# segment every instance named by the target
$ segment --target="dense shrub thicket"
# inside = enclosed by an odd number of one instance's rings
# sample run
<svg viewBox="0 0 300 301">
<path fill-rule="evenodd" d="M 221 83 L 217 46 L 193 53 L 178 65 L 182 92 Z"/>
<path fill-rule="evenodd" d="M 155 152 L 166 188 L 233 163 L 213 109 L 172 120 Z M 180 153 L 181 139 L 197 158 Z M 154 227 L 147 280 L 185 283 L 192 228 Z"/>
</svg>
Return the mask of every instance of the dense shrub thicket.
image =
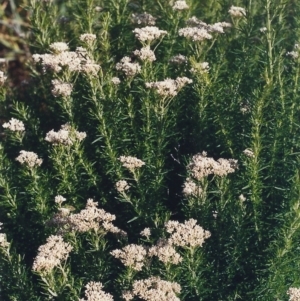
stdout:
<svg viewBox="0 0 300 301">
<path fill-rule="evenodd" d="M 300 300 L 300 254 L 298 242 L 300 237 L 299 103 L 300 3 L 292 0 L 206 1 L 80 0 L 72 1 L 48 0 L 40 1 L 32 0 L 24 6 L 30 17 L 30 29 L 26 38 L 32 54 L 27 64 L 31 76 L 18 88 L 11 88 L 5 62 L 1 63 L 0 82 L 1 115 L 5 120 L 0 148 L 0 223 L 0 299 L 4 301 L 71 300 L 164 300 L 168 301 L 229 300 Z"/>
</svg>

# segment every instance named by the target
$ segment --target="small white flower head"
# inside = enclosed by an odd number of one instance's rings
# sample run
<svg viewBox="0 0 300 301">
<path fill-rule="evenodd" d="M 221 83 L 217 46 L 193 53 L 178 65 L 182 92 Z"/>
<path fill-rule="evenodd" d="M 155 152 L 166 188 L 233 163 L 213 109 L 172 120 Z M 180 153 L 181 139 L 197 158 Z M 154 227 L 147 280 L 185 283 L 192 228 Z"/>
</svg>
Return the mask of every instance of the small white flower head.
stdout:
<svg viewBox="0 0 300 301">
<path fill-rule="evenodd" d="M 188 60 L 186 56 L 179 54 L 180 55 L 173 56 L 169 61 L 170 63 L 178 65 L 187 64 Z"/>
<path fill-rule="evenodd" d="M 15 132 L 21 132 L 25 131 L 25 127 L 23 122 L 17 119 L 13 118 L 12 118 L 8 121 L 10 122 L 5 123 L 2 125 L 3 127 Z"/>
<path fill-rule="evenodd" d="M 189 8 L 189 7 L 186 2 L 187 1 L 176 1 L 173 6 L 172 8 L 176 11 L 176 10 L 179 11 L 185 10 Z"/>
<path fill-rule="evenodd" d="M 144 230 L 140 232 L 140 235 L 146 237 L 148 240 L 151 235 L 151 231 L 150 228 L 145 228 Z"/>
<path fill-rule="evenodd" d="M 156 60 L 155 54 L 154 53 L 150 48 L 150 46 L 147 46 L 142 48 L 139 50 L 135 50 L 133 54 L 139 58 L 143 61 L 147 61 L 152 62 Z"/>
<path fill-rule="evenodd" d="M 45 140 L 53 144 L 54 145 L 64 145 L 69 146 L 73 145 L 76 141 L 80 142 L 87 137 L 85 132 L 79 132 L 72 128 L 69 124 L 61 125 L 61 129 L 57 132 L 53 130 L 49 131 L 46 135 Z"/>
<path fill-rule="evenodd" d="M 53 53 L 58 54 L 69 50 L 69 45 L 68 47 L 67 43 L 63 42 L 57 42 L 50 44 L 49 47 Z"/>
<path fill-rule="evenodd" d="M 129 156 L 120 156 L 119 159 L 122 164 L 126 168 L 130 170 L 133 170 L 137 168 L 141 168 L 144 164 L 145 166 L 145 162 L 135 157 Z"/>
<path fill-rule="evenodd" d="M 130 244 L 121 249 L 123 250 L 117 249 L 109 253 L 116 258 L 120 259 L 122 263 L 126 266 L 131 268 L 137 271 L 141 271 L 143 266 L 144 266 L 144 261 L 147 254 L 146 249 L 142 246 L 134 244 Z"/>
<path fill-rule="evenodd" d="M 126 180 L 121 180 L 119 181 L 115 184 L 115 186 L 116 188 L 119 193 L 123 193 L 130 188 L 130 187 Z"/>
<path fill-rule="evenodd" d="M 243 151 L 244 155 L 245 155 L 250 158 L 253 158 L 254 156 L 254 154 L 252 150 L 250 149 L 246 149 Z"/>
<path fill-rule="evenodd" d="M 195 74 L 199 74 L 201 75 L 209 73 L 209 68 L 210 70 L 209 63 L 207 62 L 202 62 L 200 63 L 194 63 L 192 68 L 190 70 L 191 73 Z"/>
<path fill-rule="evenodd" d="M 73 87 L 73 85 L 69 83 L 65 83 L 60 81 L 56 79 L 51 81 L 53 88 L 51 91 L 52 95 L 55 97 L 61 96 L 63 97 L 67 97 L 71 95 Z"/>
<path fill-rule="evenodd" d="M 259 29 L 261 33 L 265 33 L 267 30 L 267 28 L 265 27 L 263 27 Z"/>
<path fill-rule="evenodd" d="M 133 30 L 133 33 L 135 33 L 135 37 L 140 41 L 142 42 L 146 42 L 150 43 L 155 40 L 158 39 L 167 34 L 167 31 L 161 30 L 157 27 L 153 26 L 148 26 L 141 28 L 137 28 Z"/>
<path fill-rule="evenodd" d="M 79 299 L 79 301 L 113 301 L 113 297 L 111 294 L 103 292 L 103 286 L 101 282 L 97 282 L 91 281 L 85 286 L 86 290 L 85 293 L 85 297 L 88 299 Z"/>
<path fill-rule="evenodd" d="M 104 9 L 102 7 L 98 6 L 96 6 L 95 9 L 96 12 L 100 12 Z"/>
<path fill-rule="evenodd" d="M 203 28 L 195 27 L 187 27 L 179 30 L 179 36 L 182 36 L 188 39 L 191 39 L 192 41 L 199 42 L 206 40 L 212 39 L 212 35 L 208 33 L 207 29 Z"/>
<path fill-rule="evenodd" d="M 10 244 L 7 240 L 6 234 L 4 233 L 0 233 L 0 248 L 7 248 Z"/>
<path fill-rule="evenodd" d="M 132 63 L 130 57 L 125 56 L 125 57 L 122 58 L 120 62 L 116 64 L 116 70 L 120 70 L 120 71 L 124 72 L 127 77 L 132 77 L 141 72 L 141 66 L 137 63 Z"/>
<path fill-rule="evenodd" d="M 85 43 L 89 45 L 91 45 L 96 39 L 96 35 L 94 34 L 81 34 L 80 36 L 80 40 Z"/>
<path fill-rule="evenodd" d="M 66 198 L 62 197 L 64 196 L 58 195 L 55 197 L 55 203 L 59 205 L 59 206 L 63 205 L 61 204 L 66 201 Z"/>
<path fill-rule="evenodd" d="M 156 17 L 155 19 L 152 15 L 145 12 L 146 13 L 138 14 L 132 14 L 132 23 L 142 25 L 148 26 L 152 26 L 155 25 Z"/>
<path fill-rule="evenodd" d="M 212 214 L 215 219 L 217 218 L 218 214 L 218 212 L 216 211 L 212 211 Z"/>
<path fill-rule="evenodd" d="M 16 159 L 16 161 L 20 162 L 23 165 L 25 165 L 31 168 L 36 167 L 34 166 L 39 166 L 42 164 L 43 160 L 38 158 L 38 156 L 36 153 L 32 152 L 28 152 L 24 150 L 23 150 L 19 152 L 21 153 L 20 154 Z"/>
<path fill-rule="evenodd" d="M 291 58 L 295 60 L 298 59 L 299 55 L 299 51 L 290 51 L 292 52 L 287 52 L 286 55 L 291 57 Z"/>
<path fill-rule="evenodd" d="M 113 77 L 111 80 L 111 81 L 114 85 L 118 85 L 122 82 L 121 81 L 118 77 Z"/>
<path fill-rule="evenodd" d="M 203 191 L 201 187 L 194 182 L 191 178 L 187 178 L 184 184 L 183 189 L 183 194 L 187 197 L 191 196 L 196 197 L 198 197 L 202 195 Z"/>
<path fill-rule="evenodd" d="M 300 301 L 300 288 L 289 288 L 289 291 L 288 289 L 287 293 L 289 296 L 289 301 Z"/>
<path fill-rule="evenodd" d="M 231 6 L 231 7 L 228 12 L 232 17 L 241 18 L 246 16 L 246 11 L 245 9 L 241 7 Z"/>
<path fill-rule="evenodd" d="M 7 76 L 4 75 L 4 72 L 0 71 L 0 86 L 3 86 L 6 80 L 7 80 Z"/>
<path fill-rule="evenodd" d="M 246 197 L 242 194 L 239 196 L 239 200 L 242 202 L 246 201 Z"/>
</svg>

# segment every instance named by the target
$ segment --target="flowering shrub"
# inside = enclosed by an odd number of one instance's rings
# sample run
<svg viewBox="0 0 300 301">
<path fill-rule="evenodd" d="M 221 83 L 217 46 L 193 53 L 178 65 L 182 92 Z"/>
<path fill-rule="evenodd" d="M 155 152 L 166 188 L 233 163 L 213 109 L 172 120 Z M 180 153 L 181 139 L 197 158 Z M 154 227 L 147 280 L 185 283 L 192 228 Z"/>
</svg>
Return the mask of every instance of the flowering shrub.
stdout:
<svg viewBox="0 0 300 301">
<path fill-rule="evenodd" d="M 30 17 L 30 32 L 24 36 L 32 55 L 27 58 L 28 77 L 18 86 L 12 86 L 13 74 L 0 59 L 0 93 L 2 120 L 0 152 L 0 300 L 91 300 L 164 300 L 168 301 L 229 300 L 300 300 L 300 258 L 298 239 L 300 234 L 299 93 L 300 6 L 298 1 L 252 1 L 246 5 L 224 1 L 145 1 L 109 0 L 43 1 L 30 0 L 25 6 Z"/>
</svg>

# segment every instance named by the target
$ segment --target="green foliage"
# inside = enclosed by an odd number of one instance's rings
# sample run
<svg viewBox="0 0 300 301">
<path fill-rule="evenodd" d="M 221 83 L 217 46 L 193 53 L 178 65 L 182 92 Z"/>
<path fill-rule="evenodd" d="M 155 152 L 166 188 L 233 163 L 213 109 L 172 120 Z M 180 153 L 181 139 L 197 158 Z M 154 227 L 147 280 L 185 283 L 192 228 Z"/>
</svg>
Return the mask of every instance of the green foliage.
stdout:
<svg viewBox="0 0 300 301">
<path fill-rule="evenodd" d="M 300 4 L 290 0 L 239 1 L 234 4 L 245 8 L 239 17 L 229 13 L 231 2 L 226 0 L 187 1 L 188 9 L 173 10 L 174 1 L 111 0 L 43 1 L 32 0 L 24 5 L 30 17 L 30 35 L 27 41 L 33 55 L 27 62 L 31 77 L 20 89 L 10 89 L 9 80 L 0 75 L 1 113 L 9 123 L 15 118 L 24 123 L 25 130 L 14 130 L 8 123 L 4 126 L 0 152 L 0 220 L 3 224 L 0 236 L 0 300 L 83 300 L 85 286 L 92 281 L 101 282 L 104 290 L 118 300 L 140 280 L 156 277 L 180 284 L 179 300 L 192 301 L 205 300 L 289 300 L 287 292 L 290 287 L 300 287 L 299 270 L 300 255 L 298 243 L 300 233 L 299 94 L 299 22 Z M 40 267 L 42 250 L 55 239 L 57 234 L 71 250 L 51 267 Z M 152 40 L 139 40 L 137 29 L 148 25 L 133 21 L 145 12 L 156 18 L 155 26 L 166 32 Z M 185 244 L 171 244 L 172 232 L 168 227 L 169 221 L 178 221 L 189 235 Z M 131 264 L 123 258 L 126 246 L 140 245 L 148 255 L 135 254 Z M 185 38 L 184 27 L 196 27 L 210 37 Z M 42 161 L 23 162 L 21 151 L 35 152 Z M 53 256 L 59 256 L 60 251 L 53 246 L 43 263 Z M 167 264 L 155 253 L 160 251 L 166 256 L 174 251 Z M 152 56 L 154 51 L 156 60 L 143 60 L 141 52 Z M 186 223 L 196 220 L 198 227 L 189 229 Z M 145 228 L 150 228 L 151 235 L 140 235 Z M 195 246 L 188 242 L 191 236 L 193 242 L 203 239 Z M 148 300 L 139 295 L 132 300 Z M 121 250 L 118 256 L 110 252 L 117 249 Z M 56 239 L 56 247 L 64 248 Z"/>
</svg>

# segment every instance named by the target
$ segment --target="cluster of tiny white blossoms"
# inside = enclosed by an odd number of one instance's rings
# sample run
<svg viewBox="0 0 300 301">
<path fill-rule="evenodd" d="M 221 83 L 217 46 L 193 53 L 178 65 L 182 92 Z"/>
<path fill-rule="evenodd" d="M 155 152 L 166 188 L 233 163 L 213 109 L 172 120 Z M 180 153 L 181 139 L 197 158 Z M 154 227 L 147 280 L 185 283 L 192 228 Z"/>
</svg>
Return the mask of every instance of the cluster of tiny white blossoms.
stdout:
<svg viewBox="0 0 300 301">
<path fill-rule="evenodd" d="M 25 131 L 25 127 L 23 122 L 15 118 L 11 118 L 8 122 L 3 124 L 3 128 L 5 128 L 15 132 L 21 132 Z"/>
<path fill-rule="evenodd" d="M 4 233 L 0 233 L 0 248 L 7 248 L 10 244 L 7 240 L 6 234 Z M 1 226 L 4 224 L 0 222 L 0 231 L 2 228 Z"/>
<path fill-rule="evenodd" d="M 93 43 L 96 39 L 96 35 L 94 34 L 82 34 L 79 39 L 89 45 Z"/>
<path fill-rule="evenodd" d="M 263 27 L 259 29 L 261 33 L 265 33 L 267 31 L 267 27 Z"/>
<path fill-rule="evenodd" d="M 43 160 L 39 158 L 37 154 L 33 152 L 30 152 L 23 150 L 19 152 L 21 153 L 20 154 L 16 159 L 16 161 L 20 162 L 23 165 L 25 165 L 31 168 L 36 167 L 34 166 L 39 166 L 42 164 Z"/>
<path fill-rule="evenodd" d="M 119 193 L 123 193 L 130 188 L 130 187 L 126 180 L 121 180 L 119 181 L 115 184 L 115 186 L 116 188 Z"/>
<path fill-rule="evenodd" d="M 79 132 L 71 128 L 70 124 L 66 124 L 61 126 L 61 128 L 57 133 L 53 130 L 49 131 L 46 135 L 45 140 L 53 144 L 54 145 L 66 145 L 70 146 L 74 144 L 77 141 L 82 141 L 85 137 L 86 139 L 86 133 L 84 132 Z"/>
<path fill-rule="evenodd" d="M 156 18 L 152 16 L 152 15 L 145 12 L 146 13 L 138 14 L 132 14 L 132 23 L 142 25 L 150 26 L 155 25 Z"/>
<path fill-rule="evenodd" d="M 157 243 L 156 245 L 151 247 L 148 252 L 148 256 L 152 257 L 153 256 L 157 256 L 159 260 L 163 262 L 165 264 L 179 264 L 182 260 L 182 258 L 179 253 L 177 253 L 174 247 L 170 244 L 168 240 L 164 239 L 160 239 Z"/>
<path fill-rule="evenodd" d="M 121 163 L 124 163 L 121 165 L 130 170 L 133 170 L 137 168 L 141 168 L 144 164 L 145 166 L 145 162 L 135 157 L 129 156 L 120 156 L 119 159 Z"/>
<path fill-rule="evenodd" d="M 187 23 L 188 27 L 183 28 L 179 30 L 179 35 L 187 38 L 192 40 L 193 41 L 202 41 L 212 39 L 212 37 L 211 33 L 224 33 L 224 28 L 228 28 L 232 26 L 230 23 L 224 22 L 218 22 L 214 24 L 211 25 L 204 22 L 200 20 L 195 17 L 191 17 L 193 18 L 188 19 L 186 23 Z"/>
<path fill-rule="evenodd" d="M 58 195 L 55 197 L 55 203 L 59 205 L 59 206 L 63 205 L 61 204 L 66 201 L 66 198 L 62 197 L 64 196 Z"/>
<path fill-rule="evenodd" d="M 52 80 L 51 82 L 53 86 L 53 88 L 51 91 L 51 92 L 54 97 L 63 96 L 61 97 L 66 97 L 70 96 L 72 92 L 73 86 L 72 84 L 63 82 L 59 80 L 55 79 L 56 80 Z"/>
<path fill-rule="evenodd" d="M 52 235 L 47 238 L 47 243 L 39 247 L 38 251 L 39 251 L 34 261 L 33 266 L 33 270 L 37 272 L 49 272 L 55 267 L 61 264 L 61 262 L 66 260 L 69 254 L 73 248 L 69 243 L 64 242 L 62 236 Z"/>
<path fill-rule="evenodd" d="M 105 234 L 109 232 L 122 235 L 126 235 L 126 233 L 113 225 L 112 222 L 116 219 L 115 215 L 106 212 L 105 210 L 97 208 L 98 202 L 94 202 L 93 199 L 88 199 L 85 209 L 81 210 L 78 214 L 70 214 L 68 218 L 67 224 L 71 231 L 74 231 L 82 233 L 92 230 L 96 231 L 94 232 Z"/>
<path fill-rule="evenodd" d="M 230 173 L 233 173 L 237 167 L 237 160 L 231 159 L 225 159 L 221 158 L 216 161 L 212 158 L 208 157 L 207 156 L 206 152 L 202 152 L 202 154 L 197 154 L 193 156 L 191 161 L 187 167 L 192 177 L 197 180 L 201 180 L 202 178 L 212 174 L 219 176 L 225 176 Z"/>
<path fill-rule="evenodd" d="M 65 68 L 72 72 L 81 72 L 95 76 L 100 69 L 100 65 L 96 64 L 93 60 L 89 58 L 88 54 L 86 49 L 81 47 L 77 47 L 76 51 L 68 51 L 69 49 L 68 45 L 62 42 L 58 42 L 50 45 L 50 49 L 52 50 L 52 54 L 35 54 L 32 56 L 33 60 L 37 63 L 41 63 L 45 72 L 49 69 L 56 73 L 58 73 Z"/>
<path fill-rule="evenodd" d="M 187 178 L 184 184 L 183 189 L 183 193 L 186 197 L 191 196 L 198 197 L 202 195 L 203 191 L 201 187 L 194 182 L 191 178 Z"/>
<path fill-rule="evenodd" d="M 246 16 L 246 11 L 245 9 L 241 7 L 231 6 L 228 12 L 232 17 L 240 18 Z"/>
<path fill-rule="evenodd" d="M 170 58 L 169 62 L 173 64 L 181 65 L 182 64 L 187 64 L 188 60 L 186 56 L 179 54 L 180 55 L 176 55 L 171 58 Z"/>
<path fill-rule="evenodd" d="M 119 85 L 121 82 L 119 78 L 117 77 L 113 77 L 111 80 L 111 82 L 115 85 Z"/>
<path fill-rule="evenodd" d="M 122 297 L 127 301 L 132 300 L 135 296 L 143 300 L 148 301 L 180 301 L 180 299 L 175 295 L 180 293 L 182 287 L 178 283 L 174 282 L 165 281 L 158 277 L 152 277 L 142 280 L 135 280 L 133 283 L 133 287 L 132 291 L 127 291 L 123 293 Z"/>
<path fill-rule="evenodd" d="M 300 289 L 298 288 L 289 288 L 289 291 L 288 289 L 287 293 L 289 296 L 289 301 L 300 301 Z"/>
<path fill-rule="evenodd" d="M 168 240 L 168 244 L 178 246 L 191 248 L 198 247 L 202 247 L 205 240 L 211 236 L 210 232 L 205 230 L 200 226 L 196 224 L 197 222 L 194 218 L 189 220 L 182 223 L 177 222 L 179 221 L 168 221 L 165 225 L 166 231 L 171 234 Z"/>
<path fill-rule="evenodd" d="M 162 96 L 166 96 L 173 97 L 177 95 L 181 88 L 182 88 L 187 84 L 189 84 L 193 82 L 192 80 L 186 77 L 178 77 L 174 80 L 169 78 L 163 81 L 153 82 L 146 83 L 146 88 L 152 88 L 156 90 L 157 94 L 161 95 Z"/>
<path fill-rule="evenodd" d="M 242 202 L 246 201 L 246 197 L 242 194 L 240 195 L 239 196 L 239 200 Z"/>
<path fill-rule="evenodd" d="M 134 55 L 138 57 L 139 59 L 143 61 L 147 61 L 152 62 L 156 60 L 155 54 L 154 53 L 150 48 L 150 46 L 146 46 L 140 49 L 141 50 L 136 50 L 134 51 Z"/>
<path fill-rule="evenodd" d="M 122 58 L 120 62 L 116 64 L 116 70 L 120 70 L 120 71 L 124 72 L 127 77 L 132 77 L 141 72 L 141 66 L 137 63 L 136 62 L 132 63 L 130 57 L 125 56 L 125 57 Z"/>
<path fill-rule="evenodd" d="M 4 72 L 0 71 L 0 86 L 4 85 L 5 82 L 7 78 L 8 77 L 4 75 Z"/>
<path fill-rule="evenodd" d="M 79 301 L 113 301 L 113 297 L 111 294 L 103 292 L 103 286 L 101 282 L 97 282 L 91 281 L 85 286 L 86 290 L 85 291 L 85 297 L 88 299 L 79 299 Z"/>
<path fill-rule="evenodd" d="M 148 240 L 151 235 L 151 231 L 150 228 L 146 228 L 140 232 L 140 235 L 146 237 Z"/>
<path fill-rule="evenodd" d="M 117 249 L 110 252 L 110 254 L 121 261 L 124 265 L 133 269 L 137 271 L 141 271 L 143 266 L 144 266 L 145 256 L 146 258 L 147 253 L 146 249 L 142 246 L 134 244 L 130 244 L 121 249 Z"/>
<path fill-rule="evenodd" d="M 299 44 L 295 44 L 294 46 L 294 50 L 290 52 L 287 52 L 286 55 L 291 57 L 291 58 L 295 60 L 298 59 L 299 55 Z"/>
<path fill-rule="evenodd" d="M 252 150 L 250 149 L 246 149 L 242 152 L 248 157 L 253 158 L 254 156 L 254 154 Z"/>
<path fill-rule="evenodd" d="M 194 63 L 192 68 L 190 70 L 191 73 L 195 74 L 199 73 L 200 74 L 205 74 L 209 73 L 209 68 L 210 70 L 209 63 L 207 62 L 203 62 L 199 63 Z"/>
<path fill-rule="evenodd" d="M 150 43 L 155 40 L 167 34 L 167 31 L 161 30 L 157 27 L 153 26 L 148 26 L 141 28 L 137 28 L 133 30 L 133 33 L 135 33 L 135 37 L 141 42 L 146 42 Z"/>
<path fill-rule="evenodd" d="M 174 11 L 175 10 L 179 11 L 188 9 L 189 7 L 186 2 L 187 1 L 176 1 L 172 7 Z"/>
</svg>

